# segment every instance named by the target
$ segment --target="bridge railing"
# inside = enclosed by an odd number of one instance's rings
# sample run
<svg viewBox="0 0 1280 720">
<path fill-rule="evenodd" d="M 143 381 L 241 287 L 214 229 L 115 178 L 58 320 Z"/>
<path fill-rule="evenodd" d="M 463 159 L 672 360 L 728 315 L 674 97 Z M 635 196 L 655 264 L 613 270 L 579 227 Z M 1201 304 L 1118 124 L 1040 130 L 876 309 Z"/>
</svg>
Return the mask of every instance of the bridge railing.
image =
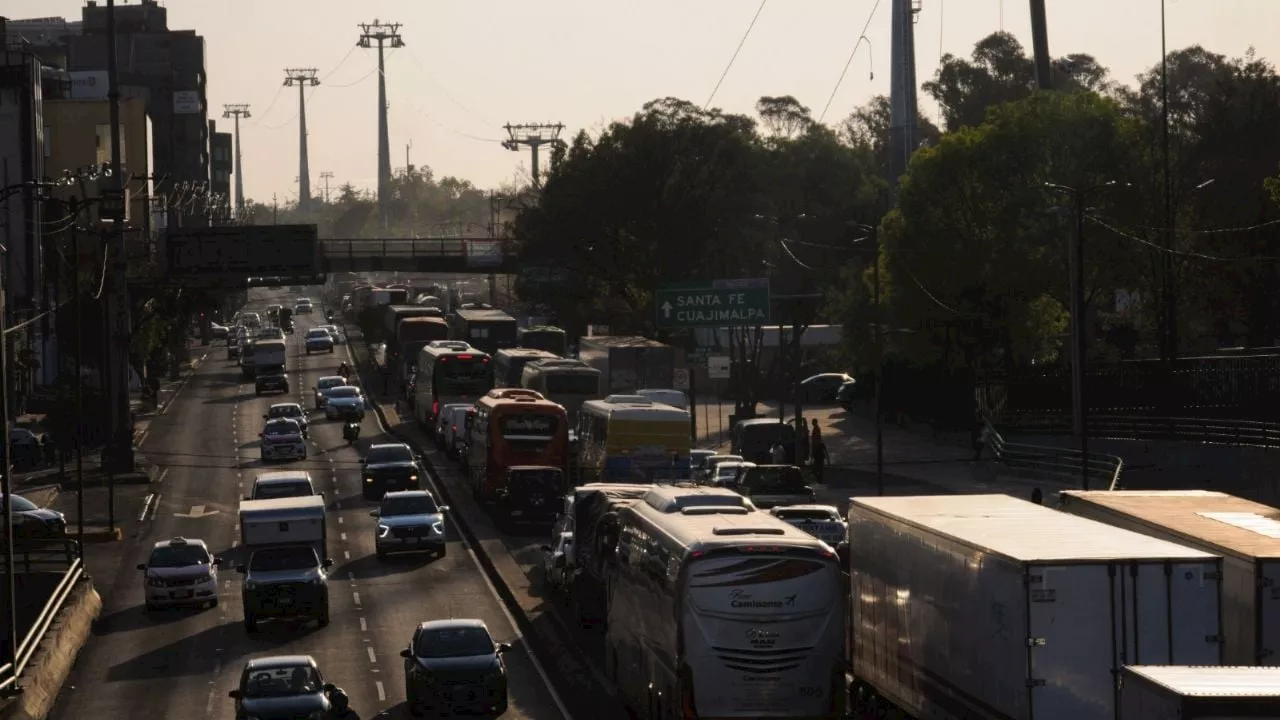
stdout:
<svg viewBox="0 0 1280 720">
<path fill-rule="evenodd" d="M 19 642 L 12 659 L 0 667 L 0 697 L 12 696 L 22 691 L 17 681 L 30 662 L 44 637 L 80 580 L 86 577 L 79 543 L 69 537 L 54 540 L 24 542 L 14 545 L 15 572 L 21 569 L 24 573 L 39 572 L 62 572 L 61 578 L 23 638 Z"/>
<path fill-rule="evenodd" d="M 1090 438 L 1190 442 L 1224 445 L 1241 445 L 1274 448 L 1280 447 L 1280 423 L 1260 421 L 1211 418 L 1161 417 L 1118 415 L 1092 415 L 1087 419 Z M 1071 418 L 1065 414 L 1006 418 L 1005 428 L 1024 433 L 1059 434 L 1070 432 Z"/>
<path fill-rule="evenodd" d="M 1124 464 L 1123 459 L 1113 454 L 1090 452 L 1086 456 L 1077 449 L 1013 442 L 1006 439 L 988 420 L 985 424 L 983 434 L 985 446 L 1001 464 L 1022 475 L 1078 486 L 1086 471 L 1093 489 L 1119 490 Z"/>
<path fill-rule="evenodd" d="M 490 256 L 499 260 L 511 252 L 506 240 L 493 238 L 356 238 L 352 239 L 323 239 L 319 241 L 322 255 L 328 257 L 384 257 L 407 258 L 473 258 L 479 260 Z"/>
</svg>

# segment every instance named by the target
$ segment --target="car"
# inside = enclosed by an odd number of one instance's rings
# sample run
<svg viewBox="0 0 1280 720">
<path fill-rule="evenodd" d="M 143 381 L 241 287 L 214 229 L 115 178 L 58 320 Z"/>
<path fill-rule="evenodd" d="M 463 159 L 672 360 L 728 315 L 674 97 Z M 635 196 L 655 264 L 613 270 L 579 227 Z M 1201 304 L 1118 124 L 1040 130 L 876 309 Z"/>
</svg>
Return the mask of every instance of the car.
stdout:
<svg viewBox="0 0 1280 720">
<path fill-rule="evenodd" d="M 307 332 L 304 342 L 306 354 L 310 354 L 313 352 L 323 352 L 334 353 L 334 342 L 333 338 L 328 331 L 322 328 L 313 328 Z"/>
<path fill-rule="evenodd" d="M 313 307 L 312 302 L 308 299 L 304 298 L 299 300 L 295 303 L 294 310 L 295 314 L 311 314 L 313 311 Z"/>
<path fill-rule="evenodd" d="M 325 399 L 324 409 L 328 419 L 339 419 L 351 417 L 364 418 L 366 403 L 363 395 L 358 387 L 346 385 L 329 388 L 324 391 Z"/>
<path fill-rule="evenodd" d="M 771 507 L 768 512 L 799 529 L 812 535 L 836 548 L 847 541 L 848 525 L 836 506 L 813 504 Z"/>
<path fill-rule="evenodd" d="M 561 500 L 568 491 L 564 474 L 560 468 L 548 466 L 523 465 L 510 467 L 507 471 L 504 486 L 497 493 L 497 517 L 500 523 L 509 525 L 526 524 L 550 527 L 563 509 Z"/>
<path fill-rule="evenodd" d="M 248 500 L 258 500 L 294 497 L 306 497 L 320 494 L 316 490 L 310 474 L 304 471 L 282 471 L 278 472 L 261 473 L 255 479 L 249 495 L 243 499 Z"/>
<path fill-rule="evenodd" d="M 337 325 L 327 324 L 318 327 L 327 331 L 335 344 L 340 344 L 341 340 L 341 333 Z"/>
<path fill-rule="evenodd" d="M 864 387 L 858 383 L 856 379 L 851 379 L 840 386 L 837 391 L 836 396 L 836 402 L 847 412 L 852 412 L 855 404 L 860 400 L 865 398 L 866 393 Z"/>
<path fill-rule="evenodd" d="M 449 507 L 439 505 L 431 493 L 425 490 L 389 491 L 383 495 L 378 509 L 371 511 L 370 515 L 378 520 L 375 535 L 375 553 L 378 558 L 384 558 L 388 553 L 415 550 L 425 550 L 443 558 L 447 553 L 445 513 Z"/>
<path fill-rule="evenodd" d="M 716 466 L 723 462 L 741 462 L 745 459 L 741 455 L 723 454 L 714 454 L 703 458 L 700 467 L 694 467 L 695 478 L 707 482 L 713 480 L 716 475 Z"/>
<path fill-rule="evenodd" d="M 229 329 L 228 327 L 212 321 L 209 326 L 211 338 L 215 340 L 226 339 L 229 333 Z"/>
<path fill-rule="evenodd" d="M 278 392 L 286 394 L 290 392 L 290 383 L 287 374 L 280 368 L 268 370 L 260 370 L 254 374 L 255 380 L 255 395 L 259 396 L 268 392 Z"/>
<path fill-rule="evenodd" d="M 420 479 L 424 472 L 412 450 L 406 443 L 378 443 L 370 446 L 367 454 L 360 462 L 362 469 L 362 494 L 365 499 L 378 499 L 388 492 L 398 490 L 417 490 L 420 486 Z"/>
<path fill-rule="evenodd" d="M 779 506 L 806 504 L 812 504 L 816 497 L 816 490 L 806 482 L 802 469 L 793 465 L 777 464 L 760 464 L 743 469 L 732 489 L 748 498 L 759 508 L 767 509 Z"/>
<path fill-rule="evenodd" d="M 574 560 L 573 547 L 574 536 L 573 532 L 560 532 L 556 537 L 555 545 L 545 545 L 541 546 L 543 553 L 543 571 L 544 583 L 549 590 L 567 591 L 567 578 L 566 571 Z"/>
<path fill-rule="evenodd" d="M 341 376 L 325 376 L 318 379 L 317 384 L 313 387 L 314 395 L 315 409 L 324 409 L 327 398 L 324 392 L 333 388 L 347 385 L 347 380 Z"/>
<path fill-rule="evenodd" d="M 289 418 L 282 418 L 267 421 L 260 435 L 261 441 L 260 448 L 261 460 L 265 462 L 275 460 L 304 460 L 307 456 L 307 449 L 302 434 L 301 426 L 296 420 Z"/>
<path fill-rule="evenodd" d="M 267 413 L 263 415 L 263 420 L 270 420 L 282 418 L 288 418 L 296 420 L 299 424 L 304 438 L 309 436 L 309 418 L 305 410 L 297 403 L 278 403 L 270 406 Z"/>
<path fill-rule="evenodd" d="M 704 473 L 706 460 L 717 455 L 719 451 L 708 449 L 694 449 L 690 451 L 690 464 L 693 477 L 696 480 L 702 477 Z"/>
<path fill-rule="evenodd" d="M 265 326 L 255 331 L 255 340 L 265 340 L 269 339 L 282 340 L 286 339 L 284 330 L 279 327 L 273 326 Z"/>
<path fill-rule="evenodd" d="M 246 312 L 238 315 L 238 320 L 244 327 L 255 329 L 261 327 L 262 323 L 261 316 L 255 312 Z"/>
<path fill-rule="evenodd" d="M 9 495 L 9 501 L 11 506 L 12 530 L 15 540 L 20 541 L 58 539 L 65 537 L 67 525 L 65 515 L 55 510 L 40 507 L 26 498 L 19 495 Z M 5 497 L 0 493 L 0 500 Z"/>
<path fill-rule="evenodd" d="M 735 489 L 743 474 L 747 469 L 756 467 L 756 463 L 738 460 L 725 460 L 717 463 L 706 480 L 707 484 Z"/>
<path fill-rule="evenodd" d="M 268 546 L 253 550 L 246 564 L 236 567 L 237 572 L 244 575 L 242 594 L 245 629 L 252 633 L 258 630 L 258 621 L 263 618 L 315 620 L 319 627 L 326 627 L 330 621 L 328 572 L 334 563 L 329 559 L 321 559 L 312 545 L 301 544 Z"/>
<path fill-rule="evenodd" d="M 511 644 L 495 642 L 484 621 L 476 619 L 445 619 L 420 623 L 414 632 L 409 646 L 400 652 L 404 662 L 406 702 L 411 713 L 419 716 L 433 709 L 442 709 L 453 713 L 463 711 L 480 711 L 494 716 L 503 714 L 508 706 L 507 673 L 503 655 L 511 650 Z"/>
<path fill-rule="evenodd" d="M 211 554 L 204 540 L 195 538 L 176 537 L 154 543 L 147 562 L 136 565 L 144 573 L 145 589 L 145 609 L 150 610 L 175 606 L 205 605 L 215 608 L 218 604 L 218 569 L 223 561 Z"/>
<path fill-rule="evenodd" d="M 248 661 L 243 668 L 237 687 L 227 693 L 235 702 L 235 720 L 288 718 L 327 719 L 331 708 L 329 694 L 337 689 L 333 684 L 325 683 L 314 658 L 306 655 L 285 655 L 255 658 Z"/>
<path fill-rule="evenodd" d="M 437 412 L 434 429 L 434 439 L 438 450 L 449 452 L 451 448 L 451 432 L 457 428 L 451 428 L 451 420 L 456 410 L 463 413 L 474 406 L 469 403 L 445 403 Z"/>
<path fill-rule="evenodd" d="M 837 394 L 841 386 L 854 379 L 846 373 L 822 373 L 806 378 L 800 382 L 800 395 L 804 403 L 819 404 L 833 403 L 837 401 Z"/>
</svg>

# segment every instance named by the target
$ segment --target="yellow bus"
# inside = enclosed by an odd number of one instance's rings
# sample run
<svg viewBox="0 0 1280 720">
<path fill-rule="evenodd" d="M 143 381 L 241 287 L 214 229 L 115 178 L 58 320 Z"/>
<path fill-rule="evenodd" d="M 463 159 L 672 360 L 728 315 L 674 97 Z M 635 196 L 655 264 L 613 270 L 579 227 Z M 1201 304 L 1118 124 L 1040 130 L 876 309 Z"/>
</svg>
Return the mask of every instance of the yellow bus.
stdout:
<svg viewBox="0 0 1280 720">
<path fill-rule="evenodd" d="M 687 479 L 690 475 L 690 453 L 691 449 L 690 414 L 685 410 L 657 403 L 636 395 L 611 395 L 601 400 L 590 400 L 583 403 L 579 412 L 577 432 L 579 459 L 585 482 L 650 482 L 661 479 Z"/>
</svg>

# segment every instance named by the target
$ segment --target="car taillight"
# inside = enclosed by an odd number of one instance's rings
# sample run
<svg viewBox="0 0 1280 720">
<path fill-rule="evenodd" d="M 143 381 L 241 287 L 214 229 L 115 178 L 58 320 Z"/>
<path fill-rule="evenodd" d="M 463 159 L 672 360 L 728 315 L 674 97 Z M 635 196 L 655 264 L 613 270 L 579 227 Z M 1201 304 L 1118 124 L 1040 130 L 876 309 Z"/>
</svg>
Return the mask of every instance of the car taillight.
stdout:
<svg viewBox="0 0 1280 720">
<path fill-rule="evenodd" d="M 432 408 L 432 414 L 438 417 L 439 411 L 439 401 L 433 401 Z"/>
<path fill-rule="evenodd" d="M 681 708 L 683 720 L 697 720 L 697 714 L 693 689 L 691 679 L 686 677 L 681 684 Z"/>
</svg>

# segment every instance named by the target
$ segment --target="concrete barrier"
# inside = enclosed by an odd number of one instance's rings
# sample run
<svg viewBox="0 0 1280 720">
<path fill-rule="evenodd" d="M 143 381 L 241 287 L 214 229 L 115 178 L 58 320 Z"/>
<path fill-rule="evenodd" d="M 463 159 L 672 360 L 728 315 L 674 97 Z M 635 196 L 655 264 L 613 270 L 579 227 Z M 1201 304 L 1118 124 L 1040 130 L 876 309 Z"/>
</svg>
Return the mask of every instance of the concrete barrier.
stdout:
<svg viewBox="0 0 1280 720">
<path fill-rule="evenodd" d="M 93 623 L 101 612 L 102 601 L 91 580 L 85 578 L 73 589 L 62 609 L 48 630 L 28 665 L 19 679 L 23 692 L 0 706 L 0 720 L 44 720 L 51 711 L 80 651 L 90 636 Z"/>
</svg>

